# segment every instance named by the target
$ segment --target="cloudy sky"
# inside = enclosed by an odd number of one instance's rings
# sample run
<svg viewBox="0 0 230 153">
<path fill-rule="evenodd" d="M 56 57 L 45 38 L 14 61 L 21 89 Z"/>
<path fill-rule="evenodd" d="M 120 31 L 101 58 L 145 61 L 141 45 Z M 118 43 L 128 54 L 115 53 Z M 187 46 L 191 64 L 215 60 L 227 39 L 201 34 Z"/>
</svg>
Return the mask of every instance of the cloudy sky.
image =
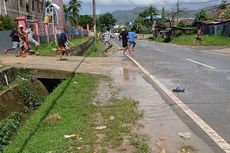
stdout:
<svg viewBox="0 0 230 153">
<path fill-rule="evenodd" d="M 168 10 L 170 10 L 175 9 L 177 0 L 96 0 L 97 12 L 97 14 L 108 12 L 111 12 L 116 10 L 120 10 L 131 9 L 135 7 L 142 6 L 147 6 L 151 5 L 151 4 L 159 9 L 160 9 L 163 7 L 164 7 Z M 181 8 L 184 9 L 198 9 L 204 7 L 210 6 L 221 3 L 221 0 L 180 0 L 181 2 Z M 83 3 L 81 14 L 92 14 L 92 0 L 81 0 Z M 64 0 L 65 3 L 68 3 L 69 0 Z"/>
</svg>

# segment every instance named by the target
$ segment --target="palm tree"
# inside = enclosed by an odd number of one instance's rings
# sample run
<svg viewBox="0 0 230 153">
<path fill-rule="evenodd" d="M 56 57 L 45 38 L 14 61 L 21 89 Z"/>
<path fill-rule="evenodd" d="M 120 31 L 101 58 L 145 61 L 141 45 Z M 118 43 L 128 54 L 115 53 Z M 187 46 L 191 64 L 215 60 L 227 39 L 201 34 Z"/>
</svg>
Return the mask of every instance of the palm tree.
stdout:
<svg viewBox="0 0 230 153">
<path fill-rule="evenodd" d="M 68 4 L 64 4 L 63 7 L 64 17 L 67 21 L 69 13 L 68 10 Z"/>
<path fill-rule="evenodd" d="M 79 16 L 80 9 L 82 5 L 82 1 L 78 0 L 70 0 L 69 5 L 67 11 L 68 13 L 67 14 L 69 17 L 70 23 L 71 21 L 72 26 L 76 26 L 77 24 L 77 19 Z"/>
</svg>

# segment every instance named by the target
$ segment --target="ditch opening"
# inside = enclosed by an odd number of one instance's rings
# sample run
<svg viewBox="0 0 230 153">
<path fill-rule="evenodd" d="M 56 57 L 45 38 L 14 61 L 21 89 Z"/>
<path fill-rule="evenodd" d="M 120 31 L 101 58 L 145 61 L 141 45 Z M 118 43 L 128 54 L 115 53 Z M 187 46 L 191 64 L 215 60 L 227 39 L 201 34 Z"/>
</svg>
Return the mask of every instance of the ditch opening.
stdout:
<svg viewBox="0 0 230 153">
<path fill-rule="evenodd" d="M 37 78 L 45 87 L 50 94 L 63 80 L 64 82 L 64 79 L 57 79 L 43 78 Z"/>
</svg>

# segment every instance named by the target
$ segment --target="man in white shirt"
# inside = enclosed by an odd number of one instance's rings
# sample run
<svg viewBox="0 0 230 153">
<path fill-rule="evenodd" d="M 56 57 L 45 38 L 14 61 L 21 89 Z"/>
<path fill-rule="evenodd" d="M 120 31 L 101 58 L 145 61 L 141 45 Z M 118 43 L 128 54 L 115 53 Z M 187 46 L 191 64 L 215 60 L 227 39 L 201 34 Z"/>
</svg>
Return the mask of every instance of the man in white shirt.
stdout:
<svg viewBox="0 0 230 153">
<path fill-rule="evenodd" d="M 113 45 L 112 44 L 110 41 L 111 38 L 113 37 L 110 31 L 110 28 L 107 28 L 107 30 L 103 35 L 102 33 L 103 42 L 104 42 L 106 46 L 107 47 L 103 50 L 102 55 L 104 55 L 104 53 L 108 51 L 111 47 L 112 48 Z"/>
</svg>

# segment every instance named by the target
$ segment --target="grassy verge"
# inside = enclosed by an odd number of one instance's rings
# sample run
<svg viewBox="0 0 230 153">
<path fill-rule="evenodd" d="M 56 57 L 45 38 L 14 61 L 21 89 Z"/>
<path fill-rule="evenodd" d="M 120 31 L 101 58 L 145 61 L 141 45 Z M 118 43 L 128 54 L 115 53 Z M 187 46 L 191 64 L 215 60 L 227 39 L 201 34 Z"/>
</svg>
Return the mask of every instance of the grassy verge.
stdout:
<svg viewBox="0 0 230 153">
<path fill-rule="evenodd" d="M 106 77 L 98 75 L 80 74 L 74 78 L 70 78 L 60 84 L 47 98 L 37 111 L 35 111 L 32 115 L 19 130 L 18 134 L 15 138 L 6 148 L 4 152 L 7 153 L 36 153 L 53 152 L 58 153 L 69 152 L 90 153 L 95 152 L 102 153 L 106 153 L 108 148 L 119 148 L 124 142 L 124 135 L 132 135 L 131 130 L 135 123 L 142 115 L 137 109 L 134 101 L 130 99 L 119 99 L 112 97 L 106 106 L 96 105 L 93 103 L 96 92 L 97 85 L 101 80 L 110 81 Z M 147 153 L 146 145 L 142 143 L 143 145 L 141 149 L 135 147 L 137 152 L 140 150 Z M 95 128 L 102 125 L 106 126 L 106 128 L 101 130 Z M 98 139 L 98 134 L 104 135 L 100 142 Z M 64 138 L 65 135 L 72 137 L 73 138 Z M 101 118 L 98 118 L 97 114 L 101 114 Z M 134 142 L 130 140 L 135 145 Z"/>
<path fill-rule="evenodd" d="M 102 53 L 102 51 L 103 51 L 105 46 L 104 46 L 103 42 L 102 42 L 98 40 L 96 44 L 96 48 L 94 44 L 87 50 L 85 56 L 90 57 L 100 57 Z"/>
<path fill-rule="evenodd" d="M 225 46 L 230 47 L 230 38 L 223 36 L 220 35 L 216 36 L 203 35 L 201 38 L 202 38 L 202 42 L 195 42 L 194 44 L 195 35 L 184 35 L 177 37 L 173 37 L 171 43 L 181 45 L 185 45 L 189 46 L 193 45 L 198 46 Z M 155 38 L 151 37 L 150 39 L 157 42 L 163 42 L 163 38 L 159 37 Z"/>
<path fill-rule="evenodd" d="M 54 56 L 59 54 L 59 52 L 56 52 L 57 44 L 56 46 L 55 42 L 53 42 L 49 45 L 45 44 L 41 44 L 38 49 L 38 52 L 43 56 Z M 87 39 L 88 41 L 88 37 L 85 37 L 81 38 L 72 39 L 69 41 L 75 45 L 78 45 L 86 41 Z M 70 47 L 73 45 L 69 44 L 69 48 Z"/>
<path fill-rule="evenodd" d="M 147 143 L 146 143 L 148 140 L 148 136 L 144 135 L 136 134 L 132 134 L 132 136 L 130 138 L 130 142 L 135 148 L 135 153 L 149 153 L 150 151 L 150 149 Z"/>
<path fill-rule="evenodd" d="M 68 79 L 61 84 L 52 94 L 50 94 L 46 100 L 41 106 L 30 118 L 19 131 L 18 135 L 15 138 L 13 142 L 8 145 L 5 151 L 10 153 L 21 152 L 40 153 L 52 151 L 53 152 L 72 152 L 76 151 L 80 147 L 88 146 L 83 152 L 93 152 L 93 143 L 95 139 L 92 126 L 94 118 L 93 111 L 92 107 L 90 103 L 93 97 L 95 89 L 99 80 L 103 78 L 100 76 L 93 76 L 86 74 L 82 74 L 72 79 Z M 46 122 L 45 119 L 49 116 L 57 113 L 60 117 L 60 121 L 54 122 Z M 70 139 L 65 139 L 63 135 L 70 135 L 75 134 L 82 138 L 82 140 L 77 139 L 77 137 Z M 78 151 L 82 152 L 82 150 Z"/>
<path fill-rule="evenodd" d="M 129 134 L 134 124 L 142 115 L 141 113 L 137 111 L 135 102 L 133 100 L 129 99 L 120 99 L 112 98 L 110 107 L 107 107 L 99 109 L 99 110 L 102 115 L 104 120 L 104 124 L 107 125 L 107 129 L 105 129 L 105 138 L 103 143 L 113 147 L 118 147 L 122 145 L 124 139 L 123 136 Z M 111 116 L 113 116 L 115 120 L 110 120 Z"/>
</svg>

